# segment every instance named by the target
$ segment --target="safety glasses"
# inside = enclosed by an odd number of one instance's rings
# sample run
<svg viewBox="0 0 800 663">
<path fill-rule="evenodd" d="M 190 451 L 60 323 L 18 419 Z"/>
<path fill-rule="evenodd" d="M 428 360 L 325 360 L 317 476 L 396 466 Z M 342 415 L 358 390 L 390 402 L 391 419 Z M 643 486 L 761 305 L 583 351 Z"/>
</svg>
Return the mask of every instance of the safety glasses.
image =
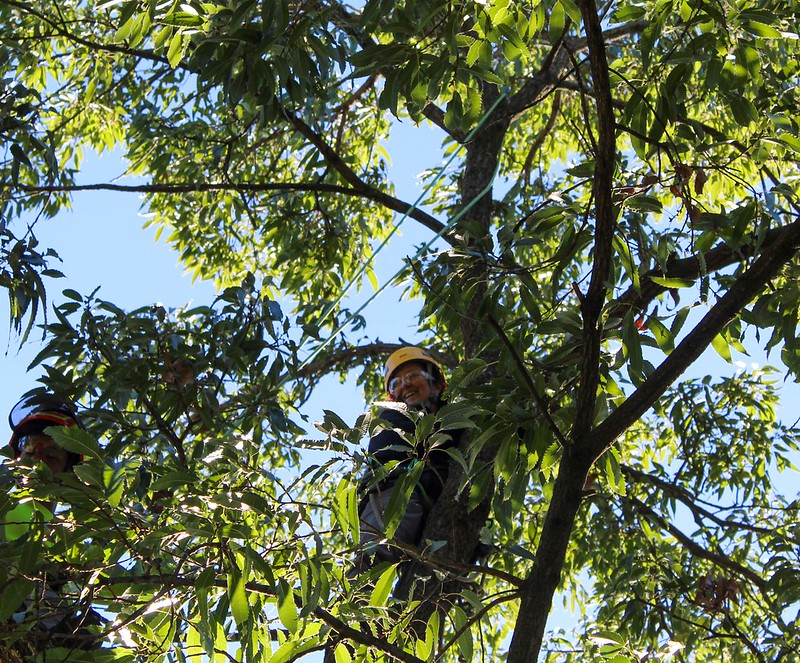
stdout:
<svg viewBox="0 0 800 663">
<path fill-rule="evenodd" d="M 396 377 L 391 379 L 388 384 L 389 389 L 388 390 L 392 396 L 396 396 L 398 390 L 402 388 L 403 386 L 412 384 L 416 379 L 421 377 L 427 380 L 433 380 L 432 376 L 426 371 L 418 370 L 420 371 L 412 371 L 402 376 Z"/>
<path fill-rule="evenodd" d="M 38 434 L 22 436 L 18 441 L 21 458 L 34 458 L 38 460 L 42 460 L 49 464 L 61 461 L 66 461 L 68 457 L 68 452 L 61 447 L 46 435 Z"/>
</svg>

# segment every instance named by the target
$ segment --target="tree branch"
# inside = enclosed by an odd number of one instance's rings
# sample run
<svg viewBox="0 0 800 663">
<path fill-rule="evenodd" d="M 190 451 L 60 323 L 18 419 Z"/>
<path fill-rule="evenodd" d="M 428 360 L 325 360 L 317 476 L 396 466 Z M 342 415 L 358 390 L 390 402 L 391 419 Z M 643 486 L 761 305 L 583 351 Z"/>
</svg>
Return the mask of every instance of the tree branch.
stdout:
<svg viewBox="0 0 800 663">
<path fill-rule="evenodd" d="M 340 20 L 334 23 L 344 32 L 354 38 L 359 45 L 364 49 L 376 46 L 376 42 L 356 27 L 359 23 L 359 20 L 354 20 L 352 16 L 346 11 L 342 5 L 336 4 L 334 16 Z M 466 134 L 460 131 L 447 127 L 444 121 L 445 114 L 439 107 L 432 103 L 428 103 L 423 109 L 423 115 L 457 142 L 462 144 Z M 385 69 L 375 72 L 385 76 Z"/>
<path fill-rule="evenodd" d="M 437 234 L 446 226 L 433 217 L 408 203 L 383 193 L 365 184 L 359 187 L 350 187 L 321 183 L 270 183 L 270 184 L 223 182 L 211 183 L 200 183 L 148 184 L 144 185 L 122 185 L 107 183 L 80 185 L 64 185 L 42 186 L 20 185 L 16 187 L 20 191 L 33 194 L 44 193 L 91 191 L 100 190 L 126 192 L 176 194 L 212 191 L 234 191 L 244 193 L 253 193 L 277 191 L 304 191 L 355 196 L 368 199 L 383 205 L 396 212 L 406 214 Z"/>
<path fill-rule="evenodd" d="M 73 43 L 96 51 L 128 55 L 161 63 L 169 67 L 169 62 L 166 56 L 161 56 L 150 50 L 136 49 L 121 45 L 101 43 L 87 40 L 70 32 L 61 25 L 53 21 L 50 16 L 35 9 L 31 3 L 14 0 L 2 0 L 2 4 L 8 5 L 32 16 L 53 28 L 57 34 Z"/>
<path fill-rule="evenodd" d="M 687 336 L 639 387 L 591 433 L 591 455 L 596 459 L 631 425 L 642 416 L 678 377 L 695 361 L 725 327 L 795 255 L 800 245 L 800 220 L 784 228 L 775 240 L 735 282 Z"/>
<path fill-rule="evenodd" d="M 587 36 L 592 76 L 595 92 L 598 131 L 593 190 L 595 201 L 595 238 L 592 270 L 588 290 L 581 302 L 583 325 L 581 374 L 576 404 L 576 417 L 572 432 L 573 440 L 579 442 L 591 427 L 594 419 L 599 372 L 599 361 L 602 332 L 600 317 L 607 295 L 612 256 L 612 246 L 617 213 L 612 199 L 613 179 L 616 160 L 615 123 L 605 46 L 599 16 L 593 0 L 582 0 L 579 4 Z"/>
<path fill-rule="evenodd" d="M 374 648 L 387 654 L 404 663 L 424 663 L 421 659 L 404 651 L 402 648 L 389 644 L 385 639 L 376 637 L 370 633 L 352 628 L 346 623 L 320 607 L 312 609 L 313 614 L 339 634 L 347 638 Z M 97 580 L 96 585 L 101 586 L 111 586 L 119 584 L 156 584 L 167 590 L 171 587 L 184 587 L 195 588 L 197 581 L 197 577 L 165 574 L 142 574 L 130 576 L 108 577 Z M 272 597 L 276 596 L 272 586 L 251 581 L 246 583 L 246 591 Z M 218 588 L 227 589 L 228 585 L 226 578 L 219 578 L 212 581 L 212 585 Z"/>
<path fill-rule="evenodd" d="M 607 295 L 616 215 L 612 198 L 613 177 L 616 159 L 615 124 L 606 56 L 600 20 L 594 0 L 580 0 L 579 5 L 587 37 L 591 69 L 596 95 L 598 130 L 594 188 L 595 206 L 595 240 L 592 272 L 587 295 L 582 298 L 583 336 L 579 392 L 576 399 L 576 417 L 571 435 L 574 442 L 564 448 L 550 503 L 545 517 L 532 571 L 526 580 L 515 628 L 508 654 L 508 663 L 526 663 L 537 659 L 541 650 L 553 596 L 558 586 L 576 516 L 581 503 L 583 487 L 593 460 L 587 452 L 591 449 L 591 440 L 586 436 L 593 423 L 599 371 L 599 359 L 602 334 L 600 318 Z"/>
<path fill-rule="evenodd" d="M 526 368 L 522 359 L 500 325 L 494 317 L 490 315 L 488 317 L 489 322 L 508 351 L 511 356 L 519 374 L 523 382 L 537 406 L 541 414 L 545 419 L 553 434 L 563 447 L 567 444 L 567 440 L 550 414 L 548 404 L 538 391 Z"/>
<path fill-rule="evenodd" d="M 542 66 L 536 74 L 530 77 L 520 89 L 509 98 L 505 111 L 510 119 L 515 118 L 531 107 L 535 105 L 550 92 L 557 87 L 564 77 L 570 62 L 568 50 L 564 45 L 562 41 L 558 41 L 552 48 L 545 59 Z"/>
<path fill-rule="evenodd" d="M 588 39 L 577 39 L 563 38 L 554 45 L 537 73 L 529 78 L 523 86 L 509 100 L 508 109 L 509 113 L 513 118 L 534 105 L 553 89 L 562 85 L 570 60 L 568 52 L 576 53 L 585 50 L 588 46 Z M 630 35 L 640 33 L 647 25 L 647 21 L 636 21 L 610 29 L 602 33 L 602 39 L 606 44 Z"/>
<path fill-rule="evenodd" d="M 767 582 L 760 576 L 749 568 L 735 562 L 721 552 L 713 552 L 703 547 L 672 524 L 666 521 L 648 506 L 636 498 L 628 497 L 626 499 L 658 526 L 667 531 L 687 549 L 692 555 L 709 561 L 718 566 L 749 580 L 763 592 L 767 591 Z"/>
<path fill-rule="evenodd" d="M 698 498 L 687 491 L 674 484 L 626 465 L 621 465 L 620 469 L 629 479 L 641 483 L 646 483 L 659 489 L 665 494 L 677 499 L 692 512 L 695 521 L 700 525 L 703 518 L 710 520 L 721 527 L 748 531 L 760 534 L 775 535 L 775 528 L 757 527 L 749 524 L 720 517 L 703 508 L 698 505 Z"/>
<path fill-rule="evenodd" d="M 365 183 L 327 143 L 322 137 L 300 118 L 286 109 L 282 109 L 283 116 L 292 126 L 319 150 L 329 165 L 335 169 L 353 189 L 356 195 L 375 201 L 396 212 L 405 214 L 419 222 L 434 233 L 440 233 L 445 226 L 423 211 L 380 191 Z M 447 235 L 442 236 L 447 241 L 453 244 L 453 239 Z"/>
</svg>

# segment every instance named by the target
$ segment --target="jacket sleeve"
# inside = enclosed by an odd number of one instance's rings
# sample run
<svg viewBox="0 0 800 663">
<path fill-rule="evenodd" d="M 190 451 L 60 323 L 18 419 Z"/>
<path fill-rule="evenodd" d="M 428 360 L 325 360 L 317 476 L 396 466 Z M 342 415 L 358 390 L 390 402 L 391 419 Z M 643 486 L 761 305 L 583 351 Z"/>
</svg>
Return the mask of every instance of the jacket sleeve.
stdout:
<svg viewBox="0 0 800 663">
<path fill-rule="evenodd" d="M 417 456 L 412 443 L 406 441 L 396 429 L 403 431 L 408 436 L 413 436 L 415 426 L 412 420 L 399 411 L 386 409 L 380 412 L 379 418 L 390 425 L 379 431 L 370 438 L 368 449 L 375 462 L 384 465 L 391 461 L 408 461 Z"/>
</svg>

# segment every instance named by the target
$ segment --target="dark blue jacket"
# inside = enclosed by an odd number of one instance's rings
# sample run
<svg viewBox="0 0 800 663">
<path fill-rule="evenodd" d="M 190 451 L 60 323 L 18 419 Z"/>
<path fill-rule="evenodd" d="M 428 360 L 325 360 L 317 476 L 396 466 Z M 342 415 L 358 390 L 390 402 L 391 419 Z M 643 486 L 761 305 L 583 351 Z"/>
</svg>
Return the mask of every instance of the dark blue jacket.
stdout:
<svg viewBox="0 0 800 663">
<path fill-rule="evenodd" d="M 416 447 L 412 447 L 416 423 L 402 411 L 391 409 L 383 409 L 378 416 L 392 426 L 378 432 L 370 439 L 368 449 L 374 463 L 384 465 L 392 461 L 399 461 L 387 478 L 376 487 L 385 488 L 391 486 L 402 472 L 408 469 L 415 460 L 423 461 L 425 466 L 419 482 L 419 486 L 429 505 L 433 504 L 440 496 L 448 475 L 448 467 L 449 455 L 444 450 L 457 447 L 460 440 L 461 430 L 443 431 L 450 435 L 450 439 L 432 450 L 427 448 L 426 440 L 419 441 Z M 406 433 L 411 442 L 404 441 L 399 433 L 391 429 L 399 429 Z"/>
</svg>

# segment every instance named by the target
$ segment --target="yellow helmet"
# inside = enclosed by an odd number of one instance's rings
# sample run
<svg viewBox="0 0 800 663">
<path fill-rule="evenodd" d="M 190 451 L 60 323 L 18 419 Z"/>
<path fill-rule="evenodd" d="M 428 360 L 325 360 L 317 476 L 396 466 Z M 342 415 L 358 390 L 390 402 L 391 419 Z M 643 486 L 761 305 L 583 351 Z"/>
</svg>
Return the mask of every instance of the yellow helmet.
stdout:
<svg viewBox="0 0 800 663">
<path fill-rule="evenodd" d="M 441 365 L 426 351 L 422 348 L 411 346 L 407 346 L 399 349 L 392 353 L 386 361 L 384 373 L 384 385 L 388 394 L 390 380 L 392 375 L 400 366 L 411 361 L 417 361 L 430 364 L 435 368 L 438 373 L 435 377 L 442 380 L 446 389 L 446 383 Z"/>
</svg>

